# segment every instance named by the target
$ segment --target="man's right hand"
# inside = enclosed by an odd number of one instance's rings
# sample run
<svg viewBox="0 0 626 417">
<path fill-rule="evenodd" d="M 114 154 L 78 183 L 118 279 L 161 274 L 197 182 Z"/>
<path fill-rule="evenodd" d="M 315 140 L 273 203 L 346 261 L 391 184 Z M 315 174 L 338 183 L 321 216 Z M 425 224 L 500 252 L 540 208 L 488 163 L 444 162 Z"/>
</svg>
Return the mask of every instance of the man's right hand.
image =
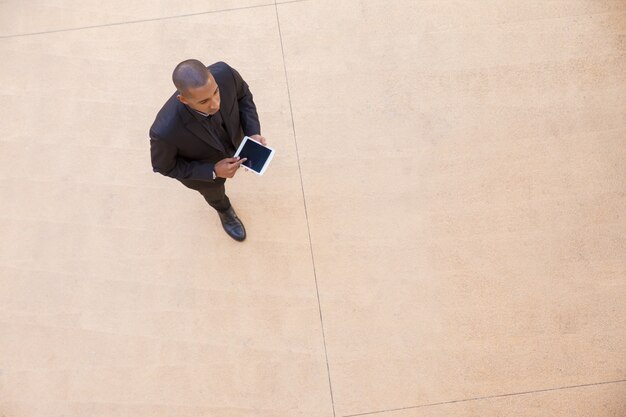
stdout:
<svg viewBox="0 0 626 417">
<path fill-rule="evenodd" d="M 246 161 L 246 158 L 235 157 L 231 158 L 226 158 L 217 162 L 214 166 L 214 170 L 217 177 L 226 178 L 233 178 L 237 170 L 242 163 Z"/>
</svg>

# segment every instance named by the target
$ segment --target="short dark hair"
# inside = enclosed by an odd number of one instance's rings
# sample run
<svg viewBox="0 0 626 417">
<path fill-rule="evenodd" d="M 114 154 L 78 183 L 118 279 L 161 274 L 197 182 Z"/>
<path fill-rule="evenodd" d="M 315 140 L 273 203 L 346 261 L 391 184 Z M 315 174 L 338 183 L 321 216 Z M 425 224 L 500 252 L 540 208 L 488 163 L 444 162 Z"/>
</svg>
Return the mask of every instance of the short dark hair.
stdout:
<svg viewBox="0 0 626 417">
<path fill-rule="evenodd" d="M 209 71 L 203 63 L 195 59 L 189 59 L 179 63 L 175 68 L 172 75 L 173 82 L 180 94 L 183 94 L 189 91 L 189 89 L 201 87 L 207 83 L 209 76 Z"/>
</svg>

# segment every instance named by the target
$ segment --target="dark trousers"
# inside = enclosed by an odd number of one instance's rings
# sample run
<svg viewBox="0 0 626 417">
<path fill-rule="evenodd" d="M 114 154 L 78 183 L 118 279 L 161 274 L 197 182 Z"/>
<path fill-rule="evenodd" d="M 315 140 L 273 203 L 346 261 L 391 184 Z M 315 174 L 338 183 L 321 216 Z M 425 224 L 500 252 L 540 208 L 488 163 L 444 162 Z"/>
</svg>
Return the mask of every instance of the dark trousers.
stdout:
<svg viewBox="0 0 626 417">
<path fill-rule="evenodd" d="M 217 178 L 216 180 L 210 183 L 202 181 L 186 180 L 181 180 L 182 183 L 188 187 L 200 192 L 209 205 L 218 211 L 225 211 L 231 207 L 231 203 L 225 193 L 225 183 L 226 179 L 222 178 Z"/>
</svg>

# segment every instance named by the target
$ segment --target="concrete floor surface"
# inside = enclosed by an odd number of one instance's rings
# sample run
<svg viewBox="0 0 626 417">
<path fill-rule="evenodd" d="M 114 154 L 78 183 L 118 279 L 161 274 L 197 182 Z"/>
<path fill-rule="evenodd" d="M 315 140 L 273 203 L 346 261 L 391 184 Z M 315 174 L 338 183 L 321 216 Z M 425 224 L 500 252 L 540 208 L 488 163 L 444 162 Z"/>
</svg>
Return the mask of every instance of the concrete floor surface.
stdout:
<svg viewBox="0 0 626 417">
<path fill-rule="evenodd" d="M 125 2 L 0 1 L 1 102 L 0 153 L 0 417 L 258 417 L 463 417 L 476 416 L 625 417 L 626 403 L 626 3 L 622 0 L 475 1 L 437 0 L 265 0 Z M 197 193 L 151 171 L 147 133 L 157 111 L 172 92 L 171 70 L 186 58 L 228 62 L 244 76 L 254 94 L 264 135 L 278 152 L 264 177 L 242 172 L 227 183 L 227 191 L 248 231 L 248 241 L 238 244 L 223 234 L 218 218 Z"/>
</svg>

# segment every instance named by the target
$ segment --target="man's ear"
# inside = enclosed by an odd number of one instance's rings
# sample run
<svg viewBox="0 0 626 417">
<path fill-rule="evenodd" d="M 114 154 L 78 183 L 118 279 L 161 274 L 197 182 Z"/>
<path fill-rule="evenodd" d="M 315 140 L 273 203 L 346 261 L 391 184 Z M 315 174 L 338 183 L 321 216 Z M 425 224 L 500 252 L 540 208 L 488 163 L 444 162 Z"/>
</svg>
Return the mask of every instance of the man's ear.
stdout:
<svg viewBox="0 0 626 417">
<path fill-rule="evenodd" d="M 188 102 L 184 96 L 180 94 L 178 96 L 177 94 L 177 98 L 181 103 L 185 104 L 188 104 Z"/>
</svg>

